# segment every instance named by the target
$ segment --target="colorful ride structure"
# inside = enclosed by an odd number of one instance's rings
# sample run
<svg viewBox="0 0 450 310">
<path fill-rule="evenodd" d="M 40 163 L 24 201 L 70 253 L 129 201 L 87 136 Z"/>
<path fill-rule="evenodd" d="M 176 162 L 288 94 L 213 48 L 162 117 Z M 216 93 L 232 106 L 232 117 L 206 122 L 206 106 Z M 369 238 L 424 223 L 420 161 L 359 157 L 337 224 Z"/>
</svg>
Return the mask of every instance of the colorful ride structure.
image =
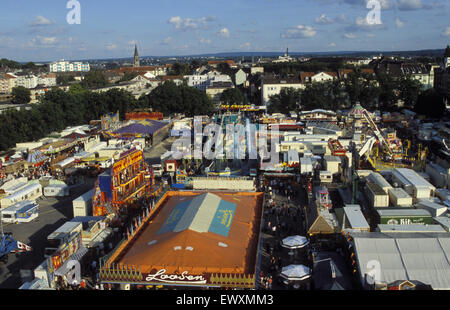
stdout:
<svg viewBox="0 0 450 310">
<path fill-rule="evenodd" d="M 131 207 L 141 200 L 150 196 L 152 192 L 153 178 L 144 160 L 143 151 L 132 149 L 120 155 L 119 161 L 116 161 L 111 169 L 99 175 L 96 183 L 93 201 L 93 216 L 105 216 L 109 214 L 121 214 L 126 213 L 128 207 Z"/>
</svg>

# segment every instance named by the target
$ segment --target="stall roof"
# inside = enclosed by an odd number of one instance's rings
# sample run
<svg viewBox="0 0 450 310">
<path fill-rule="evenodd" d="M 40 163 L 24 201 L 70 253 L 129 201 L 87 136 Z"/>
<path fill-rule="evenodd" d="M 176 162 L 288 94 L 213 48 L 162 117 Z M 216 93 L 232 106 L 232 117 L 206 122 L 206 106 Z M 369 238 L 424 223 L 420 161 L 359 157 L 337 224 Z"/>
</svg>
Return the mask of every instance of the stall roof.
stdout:
<svg viewBox="0 0 450 310">
<path fill-rule="evenodd" d="M 126 126 L 119 129 L 115 131 L 115 133 L 122 134 L 152 134 L 169 124 L 167 122 L 152 120 L 141 120 L 143 121 L 138 121 Z"/>
<path fill-rule="evenodd" d="M 359 205 L 346 205 L 343 209 L 346 217 L 352 229 L 353 228 L 359 228 L 357 229 L 363 228 L 370 229 L 370 227 L 366 219 L 363 214 Z"/>
<path fill-rule="evenodd" d="M 57 165 L 61 167 L 63 167 L 75 161 L 75 158 L 73 157 L 69 157 L 61 161 L 56 164 Z"/>
<path fill-rule="evenodd" d="M 411 184 L 415 186 L 416 187 L 424 187 L 434 189 L 436 188 L 432 185 L 422 177 L 415 172 L 414 170 L 405 168 L 397 168 L 392 171 L 393 175 L 400 179 L 402 183 L 407 184 Z"/>
<path fill-rule="evenodd" d="M 379 231 L 382 232 L 409 232 L 407 233 L 416 232 L 423 232 L 444 233 L 446 232 L 441 225 L 434 225 L 412 224 L 408 225 L 386 224 L 378 224 Z"/>
<path fill-rule="evenodd" d="M 364 275 L 372 270 L 373 266 L 372 261 L 377 261 L 380 265 L 380 280 L 389 283 L 399 280 L 416 280 L 431 285 L 433 289 L 450 289 L 450 264 L 448 260 L 450 256 L 450 236 L 442 234 L 438 237 L 422 237 L 423 234 L 414 234 L 402 237 L 398 236 L 393 237 L 379 233 L 376 238 L 371 238 L 366 235 L 360 234 L 352 234 L 355 246 L 355 252 L 360 273 L 361 279 L 363 282 Z"/>
<path fill-rule="evenodd" d="M 378 209 L 376 210 L 380 216 L 431 216 L 431 214 L 427 211 L 423 209 Z"/>
</svg>

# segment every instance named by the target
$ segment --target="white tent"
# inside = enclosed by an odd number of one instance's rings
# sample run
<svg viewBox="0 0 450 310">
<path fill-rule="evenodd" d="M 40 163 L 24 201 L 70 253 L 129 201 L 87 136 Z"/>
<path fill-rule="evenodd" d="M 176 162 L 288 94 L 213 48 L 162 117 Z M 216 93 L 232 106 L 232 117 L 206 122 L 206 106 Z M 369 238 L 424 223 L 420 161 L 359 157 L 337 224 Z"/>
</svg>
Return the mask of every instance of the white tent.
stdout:
<svg viewBox="0 0 450 310">
<path fill-rule="evenodd" d="M 288 280 L 293 281 L 305 280 L 311 276 L 311 270 L 309 267 L 302 265 L 289 265 L 287 266 L 282 268 L 282 270 L 280 274 L 280 276 Z"/>
<path fill-rule="evenodd" d="M 450 264 L 448 259 L 450 256 L 450 237 L 422 237 L 418 233 L 415 237 L 393 238 L 386 235 L 386 237 L 374 238 L 359 236 L 354 236 L 355 248 L 361 279 L 363 283 L 366 274 L 373 274 L 374 267 L 378 266 L 377 281 L 390 283 L 399 280 L 419 281 L 425 284 L 431 285 L 433 289 L 450 289 Z"/>
<path fill-rule="evenodd" d="M 308 244 L 309 242 L 306 237 L 295 235 L 296 236 L 291 236 L 287 237 L 282 240 L 282 246 L 287 248 L 292 249 L 302 248 Z"/>
</svg>

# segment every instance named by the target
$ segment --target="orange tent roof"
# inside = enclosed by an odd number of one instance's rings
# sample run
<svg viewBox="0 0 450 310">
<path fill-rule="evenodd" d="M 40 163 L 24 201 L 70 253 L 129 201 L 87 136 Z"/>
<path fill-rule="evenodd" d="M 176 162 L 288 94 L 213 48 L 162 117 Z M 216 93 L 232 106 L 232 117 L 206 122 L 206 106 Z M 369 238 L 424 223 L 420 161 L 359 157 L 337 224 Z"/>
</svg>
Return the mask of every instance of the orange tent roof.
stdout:
<svg viewBox="0 0 450 310">
<path fill-rule="evenodd" d="M 165 225 L 170 222 L 170 218 L 176 208 L 180 208 L 181 204 L 205 193 L 201 192 L 174 192 L 161 206 L 158 213 L 141 232 L 125 249 L 114 262 L 119 264 L 140 266 L 143 273 L 150 273 L 154 270 L 164 269 L 169 273 L 174 273 L 182 271 L 188 271 L 192 274 L 213 273 L 254 273 L 256 258 L 256 251 L 259 235 L 259 230 L 262 202 L 262 193 L 236 193 L 216 192 L 212 193 L 220 198 L 221 202 L 230 203 L 236 205 L 231 224 L 227 236 L 209 231 L 205 232 L 199 232 L 189 227 L 176 233 L 175 229 L 164 230 Z M 212 206 L 205 205 L 206 211 Z M 189 213 L 189 209 L 184 212 Z"/>
</svg>

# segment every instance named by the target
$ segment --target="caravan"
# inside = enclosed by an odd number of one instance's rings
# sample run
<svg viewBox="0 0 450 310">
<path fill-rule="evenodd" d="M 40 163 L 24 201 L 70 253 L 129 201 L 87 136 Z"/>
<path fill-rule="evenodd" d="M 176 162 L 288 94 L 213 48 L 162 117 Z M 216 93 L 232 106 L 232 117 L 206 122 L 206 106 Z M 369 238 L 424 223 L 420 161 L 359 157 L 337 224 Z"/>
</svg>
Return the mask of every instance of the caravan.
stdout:
<svg viewBox="0 0 450 310">
<path fill-rule="evenodd" d="M 27 200 L 25 201 L 18 202 L 3 210 L 1 212 L 2 217 L 1 220 L 6 223 L 18 223 L 29 222 L 38 217 L 38 204 L 34 201 L 29 201 Z"/>
</svg>

